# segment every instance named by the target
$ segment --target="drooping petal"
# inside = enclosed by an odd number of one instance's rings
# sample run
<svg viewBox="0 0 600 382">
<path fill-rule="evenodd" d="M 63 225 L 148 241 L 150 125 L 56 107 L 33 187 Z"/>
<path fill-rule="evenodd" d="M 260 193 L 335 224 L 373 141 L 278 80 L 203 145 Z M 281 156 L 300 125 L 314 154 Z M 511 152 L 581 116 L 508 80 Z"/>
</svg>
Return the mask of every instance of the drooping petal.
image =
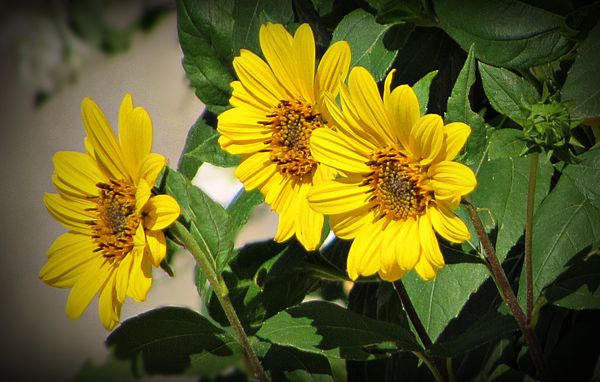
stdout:
<svg viewBox="0 0 600 382">
<path fill-rule="evenodd" d="M 430 264 L 428 260 L 427 260 L 425 256 L 421 256 L 421 257 L 415 267 L 415 270 L 417 273 L 423 280 L 428 281 L 435 277 L 438 269 Z"/>
<path fill-rule="evenodd" d="M 118 119 L 118 123 L 119 129 L 126 124 L 133 110 L 133 102 L 131 94 L 126 93 L 121 103 L 119 111 Z"/>
<path fill-rule="evenodd" d="M 120 263 L 115 277 L 116 281 L 115 287 L 117 300 L 122 303 L 125 299 L 128 289 L 131 269 L 133 262 L 133 256 L 127 255 L 122 259 Z"/>
<path fill-rule="evenodd" d="M 254 97 L 259 98 L 270 105 L 276 106 L 282 99 L 289 98 L 284 90 L 280 86 L 268 65 L 259 57 L 248 50 L 242 49 L 239 56 L 234 59 L 233 66 L 240 80 L 244 86 Z"/>
<path fill-rule="evenodd" d="M 435 159 L 442 148 L 443 138 L 443 122 L 440 116 L 435 114 L 429 114 L 420 118 L 413 127 L 410 134 L 409 144 L 409 148 L 413 156 L 413 159 L 419 161 L 423 165 L 429 164 Z"/>
<path fill-rule="evenodd" d="M 366 164 L 370 159 L 360 152 L 360 148 L 351 146 L 351 140 L 345 139 L 343 135 L 328 129 L 317 129 L 311 135 L 311 152 L 316 161 L 324 163 L 341 171 L 347 173 L 361 173 L 365 174 L 370 172 L 369 168 Z"/>
<path fill-rule="evenodd" d="M 383 274 L 386 280 L 389 280 L 392 275 L 397 273 L 395 269 L 399 269 L 397 258 L 397 245 L 396 240 L 398 239 L 398 235 L 402 228 L 404 221 L 391 221 L 384 230 L 382 243 L 381 246 L 381 264 L 380 275 Z"/>
<path fill-rule="evenodd" d="M 259 152 L 249 157 L 242 161 L 234 173 L 240 180 L 243 183 L 246 190 L 251 190 L 258 187 L 259 188 L 266 183 L 276 170 L 276 166 L 270 161 L 270 152 Z"/>
<path fill-rule="evenodd" d="M 83 200 L 66 200 L 57 194 L 46 193 L 44 196 L 44 202 L 48 210 L 54 218 L 67 228 L 79 233 L 91 235 L 91 228 L 89 223 L 97 218 L 90 209 L 95 208 L 95 204 L 91 202 Z"/>
<path fill-rule="evenodd" d="M 131 112 L 126 120 L 122 121 L 124 125 L 119 125 L 119 138 L 123 160 L 130 174 L 132 175 L 134 182 L 139 178 L 139 163 L 150 153 L 152 146 L 152 139 L 153 131 L 151 119 L 146 110 L 138 106 Z"/>
<path fill-rule="evenodd" d="M 313 104 L 317 101 L 314 90 L 315 66 L 315 43 L 312 30 L 309 25 L 305 23 L 300 25 L 297 29 L 293 38 L 292 49 L 294 64 L 293 68 L 296 75 L 295 81 L 303 98 Z"/>
<path fill-rule="evenodd" d="M 347 264 L 347 269 L 349 277 L 354 281 L 359 275 L 368 276 L 375 274 L 380 268 L 380 246 L 383 238 L 382 219 L 374 225 L 365 225 L 358 233 L 352 244 L 348 255 Z"/>
<path fill-rule="evenodd" d="M 114 133 L 109 124 L 105 116 L 96 103 L 89 98 L 85 98 L 82 103 L 81 108 L 83 122 L 89 141 L 99 165 L 108 177 L 114 179 L 127 179 L 132 180 L 124 164 L 120 147 L 116 140 Z"/>
<path fill-rule="evenodd" d="M 265 58 L 272 70 L 272 72 L 277 80 L 286 90 L 289 95 L 298 96 L 301 94 L 301 90 L 296 83 L 295 78 L 296 74 L 293 68 L 297 63 L 293 62 L 295 58 L 292 50 L 293 38 L 285 28 L 280 24 L 269 23 L 261 25 L 259 33 L 259 40 L 262 52 Z M 284 99 L 284 97 L 279 97 L 279 99 Z"/>
<path fill-rule="evenodd" d="M 465 144 L 471 132 L 470 126 L 460 122 L 453 122 L 455 123 L 450 123 L 444 126 L 444 130 L 446 147 L 446 152 L 442 159 L 443 160 L 449 161 L 453 160 L 463 147 Z"/>
<path fill-rule="evenodd" d="M 98 310 L 100 321 L 107 330 L 112 330 L 119 321 L 119 318 L 121 302 L 117 301 L 115 288 L 116 280 L 116 271 L 115 267 L 111 267 L 107 280 L 99 295 Z"/>
<path fill-rule="evenodd" d="M 69 318 L 74 319 L 79 318 L 94 297 L 104 285 L 110 274 L 110 265 L 106 263 L 104 257 L 98 256 L 89 262 L 85 271 L 74 285 L 68 297 L 66 305 L 66 313 Z"/>
<path fill-rule="evenodd" d="M 56 153 L 53 157 L 56 179 L 55 184 L 59 190 L 73 196 L 84 198 L 98 195 L 98 189 L 96 185 L 99 182 L 103 182 L 107 179 L 98 168 L 94 160 L 88 155 L 83 153 L 62 151 Z"/>
<path fill-rule="evenodd" d="M 90 236 L 80 234 L 72 232 L 68 232 L 59 236 L 53 243 L 48 251 L 48 262 L 43 266 L 39 272 L 40 279 L 46 283 L 55 287 L 66 288 L 72 287 L 85 271 L 89 262 L 100 255 L 94 251 L 97 247 L 97 245 Z"/>
<path fill-rule="evenodd" d="M 181 211 L 180 207 L 175 199 L 168 195 L 157 195 L 150 198 L 144 207 L 143 212 L 144 219 L 143 223 L 145 228 L 153 231 L 164 230 L 176 220 L 179 216 Z"/>
<path fill-rule="evenodd" d="M 333 97 L 337 97 L 339 90 L 339 85 L 340 81 L 344 81 L 348 74 L 351 58 L 351 52 L 349 44 L 345 41 L 338 41 L 330 46 L 322 57 L 317 70 L 316 77 L 316 81 L 319 91 L 328 93 Z"/>
<path fill-rule="evenodd" d="M 147 252 L 142 248 L 137 250 L 136 249 L 132 250 L 128 256 L 133 256 L 133 262 L 131 270 L 127 294 L 129 296 L 137 302 L 140 302 L 145 300 L 152 284 L 152 260 Z"/>
<path fill-rule="evenodd" d="M 364 207 L 350 212 L 329 216 L 330 224 L 336 236 L 343 239 L 351 239 L 355 237 L 360 229 L 365 225 L 371 224 L 374 218 L 372 213 L 370 211 L 370 205 L 365 205 Z"/>
<path fill-rule="evenodd" d="M 276 210 L 279 215 L 278 227 L 274 237 L 275 242 L 284 242 L 290 239 L 294 235 L 295 231 L 295 227 L 296 217 L 298 209 L 298 205 L 297 200 L 291 190 L 285 189 L 284 188 L 283 193 L 288 201 L 285 205 L 285 209 L 278 211 Z"/>
<path fill-rule="evenodd" d="M 151 186 L 143 179 L 141 179 L 136 190 L 135 198 L 136 206 L 136 213 L 140 213 L 143 212 L 145 206 L 148 201 L 152 195 Z"/>
<path fill-rule="evenodd" d="M 430 216 L 431 222 L 436 232 L 437 232 L 448 241 L 456 243 L 461 243 L 470 238 L 470 234 L 468 229 L 464 222 L 460 218 L 450 211 L 444 208 L 428 208 L 427 212 Z"/>
<path fill-rule="evenodd" d="M 166 241 L 164 233 L 161 231 L 146 231 L 146 237 L 147 245 L 153 261 L 154 266 L 158 267 L 166 255 Z"/>
<path fill-rule="evenodd" d="M 433 230 L 432 224 L 428 214 L 420 215 L 418 219 L 419 231 L 419 237 L 421 245 L 422 253 L 431 265 L 438 268 L 442 267 L 444 264 L 444 259 L 440 250 L 438 241 Z"/>
<path fill-rule="evenodd" d="M 313 209 L 323 214 L 329 215 L 342 214 L 361 208 L 369 204 L 368 202 L 370 186 L 360 186 L 360 181 L 355 178 L 347 179 L 341 178 L 318 185 L 315 185 L 308 194 L 308 201 Z"/>
<path fill-rule="evenodd" d="M 298 207 L 296 215 L 295 230 L 298 241 L 303 245 L 306 250 L 311 251 L 317 250 L 321 241 L 321 236 L 323 228 L 324 219 L 323 215 L 311 209 L 307 200 L 306 195 L 310 188 L 310 184 L 303 184 L 300 189 L 297 196 L 298 200 Z"/>
<path fill-rule="evenodd" d="M 159 154 L 155 153 L 151 153 L 146 155 L 139 165 L 140 166 L 139 173 L 139 179 L 144 179 L 149 186 L 153 187 L 155 183 L 158 176 L 166 164 L 166 158 Z"/>
<path fill-rule="evenodd" d="M 393 132 L 398 141 L 404 148 L 408 148 L 410 144 L 410 138 L 413 127 L 420 118 L 420 109 L 417 97 L 415 93 L 411 87 L 407 85 L 402 85 L 395 88 L 391 93 L 388 102 L 385 102 L 385 109 L 391 121 Z"/>
<path fill-rule="evenodd" d="M 397 261 L 401 269 L 407 271 L 413 269 L 421 256 L 421 249 L 418 224 L 414 219 L 407 219 L 404 223 L 399 231 L 395 241 L 397 254 Z"/>
<path fill-rule="evenodd" d="M 430 183 L 436 193 L 446 194 L 449 193 L 457 193 L 460 195 L 465 195 L 473 191 L 477 183 L 474 173 L 470 168 L 458 162 L 443 161 L 434 164 L 429 168 L 428 173 L 429 177 L 431 178 Z"/>
</svg>

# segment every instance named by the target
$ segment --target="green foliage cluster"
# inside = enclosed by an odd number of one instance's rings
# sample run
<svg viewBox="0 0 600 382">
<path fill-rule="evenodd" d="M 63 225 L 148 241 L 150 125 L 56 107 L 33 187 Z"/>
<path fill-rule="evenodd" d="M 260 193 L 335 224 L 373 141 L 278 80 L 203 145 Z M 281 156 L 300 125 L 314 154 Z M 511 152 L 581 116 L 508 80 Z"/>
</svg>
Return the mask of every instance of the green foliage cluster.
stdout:
<svg viewBox="0 0 600 382">
<path fill-rule="evenodd" d="M 308 253 L 297 243 L 255 242 L 235 250 L 234 239 L 262 198 L 258 192 L 241 192 L 227 209 L 222 207 L 189 182 L 203 162 L 229 168 L 238 164 L 240 159 L 222 151 L 217 141 L 216 115 L 227 109 L 234 75 L 232 61 L 242 47 L 258 53 L 258 27 L 265 22 L 283 23 L 292 32 L 301 22 L 311 24 L 321 52 L 333 41 L 348 40 L 352 49 L 352 64 L 366 67 L 380 81 L 392 67 L 396 69 L 395 83 L 413 84 L 424 111 L 444 114 L 446 122 L 461 121 L 471 126 L 472 134 L 460 159 L 477 173 L 478 187 L 471 196 L 523 309 L 525 305 L 524 235 L 532 152 L 551 153 L 539 160 L 535 185 L 532 251 L 534 311 L 530 324 L 535 328 L 551 373 L 556 380 L 600 380 L 600 331 L 596 325 L 600 316 L 600 156 L 598 122 L 600 114 L 599 2 L 587 5 L 575 0 L 555 2 L 504 0 L 363 1 L 299 0 L 293 2 L 230 0 L 208 1 L 177 0 L 179 35 L 187 76 L 206 110 L 192 127 L 177 171 L 171 169 L 162 177 L 161 190 L 174 196 L 182 206 L 181 223 L 189 230 L 226 284 L 229 295 L 259 359 L 273 380 L 308 381 L 421 381 L 434 379 L 422 359 L 433 359 L 456 381 L 526 381 L 537 376 L 515 321 L 499 297 L 473 226 L 471 240 L 461 245 L 442 245 L 447 264 L 431 282 L 424 282 L 411 272 L 401 280 L 433 344 L 420 341 L 392 284 L 366 279 L 356 283 L 348 294 L 345 290 L 345 261 L 350 243 L 337 239 L 320 251 Z M 116 358 L 130 363 L 131 369 L 112 359 L 107 366 L 123 375 L 186 374 L 217 381 L 253 379 L 244 373 L 244 355 L 203 272 L 197 272 L 197 288 L 206 308 L 202 315 L 183 308 L 163 307 L 126 321 L 107 338 Z M 560 126 L 560 140 L 541 140 L 539 134 L 548 124 Z M 80 378 L 108 371 L 86 365 Z M 551 154 L 557 144 L 569 150 L 569 158 Z M 547 95 L 551 95 L 553 110 L 544 110 Z M 463 206 L 457 212 L 468 223 Z"/>
</svg>

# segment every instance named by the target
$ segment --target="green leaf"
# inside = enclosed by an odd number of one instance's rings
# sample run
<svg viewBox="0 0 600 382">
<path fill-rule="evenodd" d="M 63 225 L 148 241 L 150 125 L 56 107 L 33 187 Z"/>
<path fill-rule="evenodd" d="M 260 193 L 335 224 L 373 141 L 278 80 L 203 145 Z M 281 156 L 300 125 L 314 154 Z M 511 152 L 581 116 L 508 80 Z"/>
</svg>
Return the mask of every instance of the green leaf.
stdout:
<svg viewBox="0 0 600 382">
<path fill-rule="evenodd" d="M 229 334 L 202 316 L 186 308 L 166 307 L 150 311 L 125 321 L 113 332 L 108 336 L 107 345 L 113 347 L 115 356 L 119 359 L 128 359 L 134 363 L 134 368 L 141 368 L 149 374 L 177 374 L 185 372 L 190 367 L 190 356 L 196 354 L 210 353 L 228 357 L 236 351 L 225 345 L 234 341 Z M 137 366 L 140 359 L 142 364 Z"/>
<path fill-rule="evenodd" d="M 233 167 L 239 165 L 240 161 L 239 156 L 235 156 L 228 153 L 221 148 L 218 139 L 220 134 L 215 130 L 212 135 L 206 140 L 197 146 L 192 150 L 184 154 L 184 157 L 190 157 L 197 162 L 206 162 L 219 167 Z"/>
<path fill-rule="evenodd" d="M 429 354 L 436 357 L 452 357 L 460 355 L 472 350 L 487 343 L 498 340 L 519 329 L 518 328 L 514 317 L 493 312 L 484 316 L 467 330 L 454 338 L 454 339 L 441 342 L 437 342 L 428 349 Z"/>
<path fill-rule="evenodd" d="M 420 20 L 423 16 L 422 2 L 418 0 L 410 0 L 401 2 L 394 0 L 385 0 L 381 1 L 377 1 L 377 14 L 376 19 L 378 23 L 387 24 L 416 21 Z M 375 6 L 375 2 L 371 1 L 371 4 Z"/>
<path fill-rule="evenodd" d="M 212 259 L 216 272 L 220 273 L 228 262 L 233 252 L 234 238 L 231 221 L 225 209 L 218 203 L 213 200 L 181 174 L 170 169 L 166 176 L 166 192 L 176 199 L 182 210 L 182 215 L 180 219 L 189 230 L 204 253 Z"/>
<path fill-rule="evenodd" d="M 267 320 L 257 333 L 258 337 L 278 345 L 291 347 L 304 351 L 323 355 L 329 357 L 359 360 L 363 360 L 389 356 L 389 352 L 395 352 L 399 350 L 418 352 L 419 348 L 410 332 L 400 326 L 371 319 L 343 308 L 335 304 L 319 301 L 312 301 L 288 309 Z"/>
<path fill-rule="evenodd" d="M 504 364 L 500 364 L 489 377 L 489 381 L 498 382 L 534 382 L 535 380 L 530 377 L 525 373 L 523 371 L 512 369 L 508 366 Z"/>
<path fill-rule="evenodd" d="M 466 146 L 466 154 L 464 159 L 465 163 L 474 168 L 477 173 L 486 153 L 488 137 L 488 128 L 483 118 L 478 114 L 472 111 L 469 99 L 469 93 L 476 79 L 475 70 L 475 55 L 473 47 L 471 47 L 463 67 L 460 72 L 447 103 L 447 110 L 444 118 L 446 123 L 455 122 L 463 122 L 471 127 L 471 134 Z"/>
<path fill-rule="evenodd" d="M 592 255 L 581 262 L 577 263 L 561 276 L 557 282 L 546 289 L 545 294 L 547 300 L 560 307 L 579 310 L 586 309 L 600 309 L 600 256 L 596 255 Z"/>
<path fill-rule="evenodd" d="M 283 1 L 255 0 L 256 1 L 238 0 L 234 0 L 234 6 L 232 16 L 234 23 L 234 28 L 233 43 L 235 54 L 240 48 L 248 49 L 258 54 L 260 50 L 258 37 L 259 33 L 260 25 L 268 22 L 279 23 L 286 25 L 293 21 L 292 3 Z"/>
<path fill-rule="evenodd" d="M 529 175 L 530 167 L 530 159 L 516 156 L 506 156 L 484 162 L 478 174 L 478 186 L 472 197 L 475 206 L 479 209 L 484 209 L 489 211 L 497 226 L 497 233 L 495 246 L 497 255 L 500 261 L 504 260 L 509 251 L 517 242 L 524 232 L 525 225 Z M 535 207 L 539 205 L 543 198 L 548 194 L 553 168 L 550 163 L 542 160 L 538 165 L 538 171 L 536 179 Z M 493 139 L 494 147 L 490 146 L 490 152 L 496 152 L 502 150 L 504 141 Z M 500 132 L 496 131 L 492 137 Z"/>
<path fill-rule="evenodd" d="M 600 226 L 596 223 L 600 221 L 600 191 L 597 186 L 600 182 L 600 148 L 597 147 L 579 156 L 582 162 L 566 166 L 561 177 L 555 187 L 538 208 L 534 216 L 532 252 L 532 257 L 534 298 L 538 296 L 542 290 L 553 282 L 559 275 L 563 273 L 573 257 L 590 246 L 600 242 Z M 525 301 L 525 276 L 521 275 L 519 297 L 521 302 Z"/>
<path fill-rule="evenodd" d="M 569 41 L 562 34 L 564 22 L 564 18 L 520 1 L 509 0 L 434 0 L 434 7 L 441 26 L 452 38 L 458 42 L 465 51 L 474 43 L 477 58 L 492 65 L 510 68 L 525 68 L 542 64 L 555 60 L 565 54 L 570 48 Z"/>
<path fill-rule="evenodd" d="M 417 96 L 419 103 L 420 107 L 420 111 L 422 115 L 427 113 L 427 108 L 429 100 L 429 95 L 431 83 L 436 76 L 439 70 L 434 70 L 423 77 L 416 82 L 412 87 Z"/>
<path fill-rule="evenodd" d="M 573 65 L 569 71 L 562 90 L 562 101 L 568 101 L 564 103 L 570 107 L 571 116 L 573 119 L 598 117 L 600 114 L 600 79 L 597 72 L 600 65 L 600 59 L 598 53 L 600 49 L 600 23 L 598 23 L 590 32 L 587 38 L 579 47 L 577 56 Z"/>
<path fill-rule="evenodd" d="M 111 353 L 102 364 L 96 365 L 89 359 L 85 361 L 71 382 L 102 382 L 109 381 L 132 382 L 136 380 L 136 375 L 133 374 L 130 362 L 116 359 Z"/>
<path fill-rule="evenodd" d="M 226 109 L 231 92 L 230 84 L 234 79 L 232 64 L 233 57 L 236 52 L 232 43 L 232 37 L 234 33 L 234 22 L 231 12 L 234 4 L 233 0 L 210 1 L 177 0 L 178 31 L 180 44 L 184 55 L 183 64 L 186 74 L 195 90 L 197 97 L 205 104 L 207 109 L 217 114 Z"/>
<path fill-rule="evenodd" d="M 352 57 L 351 66 L 362 66 L 368 69 L 378 82 L 380 81 L 386 74 L 395 59 L 399 49 L 405 43 L 406 39 L 412 31 L 412 26 L 406 25 L 395 27 L 381 25 L 376 22 L 374 16 L 362 9 L 358 9 L 345 16 L 335 29 L 333 33 L 332 43 L 341 40 L 346 40 L 350 44 L 352 51 Z"/>
<path fill-rule="evenodd" d="M 272 380 L 291 381 L 291 382 L 300 381 L 328 382 L 333 380 L 331 368 L 327 358 L 317 354 L 304 352 L 300 351 L 295 348 L 271 345 L 262 360 L 263 367 L 270 372 Z"/>
<path fill-rule="evenodd" d="M 247 192 L 242 188 L 227 208 L 227 211 L 230 217 L 233 226 L 232 228 L 235 236 L 243 228 L 248 221 L 254 209 L 264 201 L 264 198 L 258 189 Z"/>
<path fill-rule="evenodd" d="M 491 134 L 487 156 L 489 160 L 493 160 L 501 158 L 518 158 L 526 149 L 526 143 L 524 139 L 522 130 L 506 128 L 504 129 L 496 130 Z"/>
<path fill-rule="evenodd" d="M 539 101 L 540 97 L 534 86 L 525 79 L 506 69 L 494 67 L 480 62 L 479 67 L 483 85 L 486 95 L 494 109 L 502 114 L 506 115 L 516 122 L 522 125 L 527 118 L 529 113 L 524 106 L 533 104 Z"/>
</svg>

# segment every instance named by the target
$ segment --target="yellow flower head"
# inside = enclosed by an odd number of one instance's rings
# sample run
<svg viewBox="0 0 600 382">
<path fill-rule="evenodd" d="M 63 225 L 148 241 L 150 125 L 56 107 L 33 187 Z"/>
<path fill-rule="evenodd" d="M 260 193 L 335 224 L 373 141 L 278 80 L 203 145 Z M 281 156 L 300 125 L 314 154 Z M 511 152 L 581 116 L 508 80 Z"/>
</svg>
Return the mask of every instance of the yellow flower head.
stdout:
<svg viewBox="0 0 600 382">
<path fill-rule="evenodd" d="M 469 231 L 465 225 L 452 211 L 457 208 L 462 196 L 471 192 L 476 186 L 475 176 L 468 167 L 453 161 L 470 134 L 470 128 L 461 122 L 444 125 L 441 117 L 433 114 L 421 116 L 417 98 L 413 90 L 405 84 L 389 91 L 393 72 L 385 79 L 383 100 L 379 94 L 376 82 L 367 70 L 357 66 L 350 73 L 347 86 L 341 88 L 341 109 L 330 99 L 326 100 L 328 110 L 335 123 L 337 131 L 322 129 L 314 132 L 310 140 L 314 159 L 341 171 L 345 176 L 315 186 L 308 195 L 311 207 L 324 214 L 330 215 L 331 226 L 337 236 L 346 239 L 354 239 L 347 260 L 348 275 L 353 279 L 378 273 L 382 279 L 392 281 L 401 278 L 405 272 L 414 268 L 423 279 L 432 279 L 444 262 L 435 233 L 452 242 L 461 242 L 469 238 Z"/>
<path fill-rule="evenodd" d="M 219 115 L 218 130 L 221 134 L 219 141 L 223 149 L 232 154 L 241 154 L 243 160 L 235 173 L 248 190 L 257 188 L 265 195 L 265 200 L 279 215 L 279 226 L 274 240 L 281 242 L 290 239 L 294 234 L 307 250 L 315 250 L 319 245 L 324 217 L 309 207 L 306 195 L 311 187 L 335 176 L 332 169 L 319 165 L 312 156 L 310 145 L 310 136 L 315 130 L 328 130 L 328 121 L 323 114 L 321 94 L 326 92 L 335 98 L 339 92 L 339 82 L 347 77 L 350 60 L 350 49 L 347 42 L 342 41 L 332 44 L 322 58 L 315 73 L 315 44 L 312 31 L 307 24 L 301 24 L 293 37 L 280 24 L 267 24 L 260 27 L 260 46 L 267 62 L 248 50 L 241 50 L 240 55 L 234 59 L 233 65 L 239 80 L 232 82 L 233 93 L 230 102 L 233 108 Z"/>
<path fill-rule="evenodd" d="M 82 117 L 87 136 L 85 142 L 87 153 L 73 152 L 57 152 L 53 158 L 55 169 L 53 180 L 59 194 L 45 194 L 44 201 L 50 213 L 70 231 L 58 237 L 48 250 L 48 261 L 39 272 L 40 278 L 51 286 L 71 289 L 66 306 L 67 315 L 74 319 L 81 315 L 95 295 L 99 295 L 99 318 L 106 329 L 111 330 L 119 321 L 121 307 L 127 295 L 137 301 L 144 301 L 152 284 L 152 266 L 159 266 L 166 253 L 165 237 L 162 231 L 179 216 L 180 208 L 171 196 L 153 194 L 152 189 L 158 175 L 167 162 L 162 155 L 151 153 L 152 139 L 152 123 L 146 111 L 140 107 L 133 108 L 131 95 L 125 95 L 119 113 L 119 136 L 117 140 L 103 113 L 94 101 L 86 97 L 82 103 Z"/>
</svg>

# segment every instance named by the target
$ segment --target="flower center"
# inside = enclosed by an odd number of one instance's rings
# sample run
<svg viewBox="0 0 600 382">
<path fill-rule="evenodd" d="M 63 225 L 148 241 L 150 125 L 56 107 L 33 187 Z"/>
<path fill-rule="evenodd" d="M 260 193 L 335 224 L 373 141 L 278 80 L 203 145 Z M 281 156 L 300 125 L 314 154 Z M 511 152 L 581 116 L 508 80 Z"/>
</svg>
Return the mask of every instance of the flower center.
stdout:
<svg viewBox="0 0 600 382">
<path fill-rule="evenodd" d="M 283 175 L 288 174 L 300 179 L 306 175 L 311 174 L 316 169 L 317 165 L 311 154 L 309 144 L 312 131 L 325 125 L 320 113 L 315 111 L 313 105 L 297 99 L 290 101 L 281 101 L 277 106 L 273 108 L 271 114 L 267 115 L 267 121 L 262 122 L 265 126 L 269 126 L 273 129 L 272 138 L 268 141 L 271 161 L 277 164 L 277 170 Z"/>
<path fill-rule="evenodd" d="M 374 203 L 374 208 L 378 219 L 385 217 L 395 220 L 404 220 L 424 214 L 428 204 L 433 198 L 434 194 L 432 190 L 425 186 L 425 174 L 421 165 L 411 162 L 395 148 L 384 148 L 371 153 L 370 161 L 366 163 L 372 171 L 364 180 L 363 185 L 370 185 L 372 194 L 369 200 Z"/>
<path fill-rule="evenodd" d="M 134 243 L 133 238 L 140 222 L 140 217 L 135 213 L 136 209 L 136 199 L 135 197 L 136 189 L 127 182 L 123 180 L 112 180 L 111 178 L 110 183 L 98 183 L 99 195 L 95 198 L 97 205 L 95 209 L 98 219 L 89 223 L 91 224 L 93 231 L 92 237 L 98 245 L 97 251 L 102 251 L 104 258 L 115 259 L 121 259 L 133 249 Z"/>
</svg>

